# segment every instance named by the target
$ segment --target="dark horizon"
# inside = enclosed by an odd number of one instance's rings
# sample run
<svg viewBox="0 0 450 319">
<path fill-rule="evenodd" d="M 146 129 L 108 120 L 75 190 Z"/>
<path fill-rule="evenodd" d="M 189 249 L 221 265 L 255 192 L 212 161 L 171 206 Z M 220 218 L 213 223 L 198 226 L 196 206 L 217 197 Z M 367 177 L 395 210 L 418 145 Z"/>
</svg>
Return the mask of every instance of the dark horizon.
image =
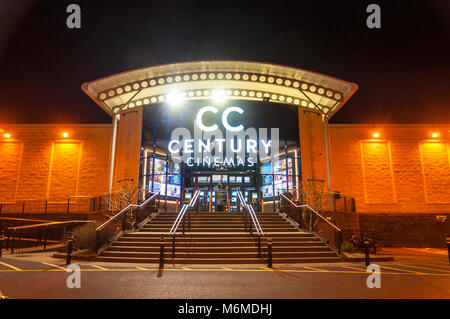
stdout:
<svg viewBox="0 0 450 319">
<path fill-rule="evenodd" d="M 424 1 L 299 1 L 269 2 L 151 1 L 75 1 L 80 5 L 82 14 L 82 30 L 69 30 L 66 26 L 66 6 L 74 1 L 42 1 L 22 0 L 20 6 L 7 1 L 1 4 L 0 35 L 0 123 L 111 123 L 111 118 L 80 90 L 82 83 L 125 71 L 153 65 L 196 60 L 247 60 L 273 63 L 296 67 L 325 74 L 359 84 L 359 90 L 332 119 L 331 123 L 450 123 L 450 75 L 450 2 L 442 0 Z M 365 23 L 367 15 L 366 8 L 372 2 L 381 6 L 381 29 L 368 29 Z"/>
</svg>

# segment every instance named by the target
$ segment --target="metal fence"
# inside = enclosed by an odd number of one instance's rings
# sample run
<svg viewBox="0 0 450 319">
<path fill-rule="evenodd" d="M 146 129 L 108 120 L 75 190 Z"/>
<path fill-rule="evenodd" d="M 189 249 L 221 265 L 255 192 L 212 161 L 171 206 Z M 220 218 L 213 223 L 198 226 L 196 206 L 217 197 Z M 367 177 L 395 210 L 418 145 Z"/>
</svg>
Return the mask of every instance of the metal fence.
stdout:
<svg viewBox="0 0 450 319">
<path fill-rule="evenodd" d="M 93 197 L 76 196 L 65 198 L 39 199 L 14 201 L 15 202 L 0 202 L 0 216 L 3 214 L 23 215 L 32 214 L 65 214 L 88 213 L 98 212 L 104 209 L 105 204 L 104 202 L 105 195 L 101 196 Z"/>
<path fill-rule="evenodd" d="M 290 189 L 286 190 L 282 190 L 280 191 L 298 204 L 307 204 L 322 212 L 324 211 L 345 212 L 356 212 L 356 205 L 354 197 L 350 195 L 339 193 L 341 192 L 323 192 L 308 194 L 310 196 L 303 196 L 302 200 L 296 200 L 297 196 L 300 196 L 301 192 L 294 189 Z M 278 201 L 280 200 L 280 196 L 277 196 Z M 331 200 L 331 206 L 330 203 L 330 198 Z"/>
<path fill-rule="evenodd" d="M 47 221 L 27 220 L 11 218 L 0 218 L 0 232 L 6 236 L 2 247 L 7 250 L 9 249 L 11 254 L 15 252 L 23 252 L 44 251 L 55 248 L 64 247 L 66 242 L 68 233 L 74 229 L 77 225 L 81 225 L 86 223 L 90 223 L 93 221 Z M 27 222 L 32 224 L 30 225 L 22 225 Z"/>
</svg>

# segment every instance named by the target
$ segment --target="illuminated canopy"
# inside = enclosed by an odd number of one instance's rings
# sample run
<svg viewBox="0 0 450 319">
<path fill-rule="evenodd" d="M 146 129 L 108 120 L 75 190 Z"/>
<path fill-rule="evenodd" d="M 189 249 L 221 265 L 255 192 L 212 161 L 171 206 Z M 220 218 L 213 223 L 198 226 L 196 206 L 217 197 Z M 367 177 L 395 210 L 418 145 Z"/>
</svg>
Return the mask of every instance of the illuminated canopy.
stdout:
<svg viewBox="0 0 450 319">
<path fill-rule="evenodd" d="M 121 73 L 82 84 L 82 90 L 107 112 L 112 115 L 134 108 L 166 101 L 171 99 L 175 95 L 180 99 L 211 99 L 220 91 L 228 99 L 232 99 L 260 101 L 264 99 L 274 102 L 287 104 L 309 109 L 315 109 L 330 118 L 339 110 L 358 88 L 356 84 L 318 73 L 296 68 L 267 63 L 239 61 L 198 61 L 163 65 L 148 67 Z"/>
</svg>

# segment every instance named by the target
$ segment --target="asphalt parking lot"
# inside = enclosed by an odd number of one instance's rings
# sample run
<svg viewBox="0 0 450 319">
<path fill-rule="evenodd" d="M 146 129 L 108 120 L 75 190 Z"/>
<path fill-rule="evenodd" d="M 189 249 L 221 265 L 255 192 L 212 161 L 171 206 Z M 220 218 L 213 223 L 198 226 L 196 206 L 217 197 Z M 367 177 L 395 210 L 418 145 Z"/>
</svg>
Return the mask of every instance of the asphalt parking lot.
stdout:
<svg viewBox="0 0 450 319">
<path fill-rule="evenodd" d="M 395 254 L 395 261 L 375 263 L 381 268 L 374 273 L 379 275 L 380 288 L 368 288 L 367 281 L 372 272 L 368 273 L 364 263 L 358 262 L 346 262 L 331 264 L 310 264 L 276 265 L 271 269 L 263 265 L 167 265 L 162 269 L 152 264 L 129 264 L 76 261 L 72 262 L 78 267 L 74 271 L 79 273 L 80 288 L 68 288 L 67 281 L 73 270 L 68 270 L 63 260 L 51 258 L 51 253 L 12 255 L 0 258 L 0 292 L 11 299 L 32 298 L 69 299 L 86 298 L 100 299 L 107 298 L 255 298 L 293 299 L 300 298 L 353 298 L 388 298 L 392 299 L 415 298 L 450 298 L 450 265 L 444 250 L 404 249 L 400 251 L 394 249 L 390 252 Z"/>
</svg>

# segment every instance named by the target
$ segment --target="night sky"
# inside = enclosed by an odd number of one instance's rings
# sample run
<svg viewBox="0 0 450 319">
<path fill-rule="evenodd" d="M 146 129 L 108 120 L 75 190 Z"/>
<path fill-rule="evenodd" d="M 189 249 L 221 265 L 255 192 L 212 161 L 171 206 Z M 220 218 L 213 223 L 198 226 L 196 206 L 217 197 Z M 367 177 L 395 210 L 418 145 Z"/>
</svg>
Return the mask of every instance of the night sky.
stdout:
<svg viewBox="0 0 450 319">
<path fill-rule="evenodd" d="M 110 117 L 79 89 L 82 83 L 127 70 L 159 64 L 197 60 L 221 59 L 263 61 L 298 67 L 334 76 L 358 84 L 359 90 L 332 120 L 331 123 L 450 123 L 450 0 L 377 1 L 333 1 L 311 0 L 281 1 L 192 1 L 188 0 L 170 1 L 100 1 L 0 0 L 0 123 L 111 123 Z M 71 3 L 80 4 L 82 12 L 82 30 L 71 30 L 66 27 L 66 6 Z M 368 29 L 366 25 L 366 6 L 374 2 L 381 6 L 381 29 Z"/>
</svg>

